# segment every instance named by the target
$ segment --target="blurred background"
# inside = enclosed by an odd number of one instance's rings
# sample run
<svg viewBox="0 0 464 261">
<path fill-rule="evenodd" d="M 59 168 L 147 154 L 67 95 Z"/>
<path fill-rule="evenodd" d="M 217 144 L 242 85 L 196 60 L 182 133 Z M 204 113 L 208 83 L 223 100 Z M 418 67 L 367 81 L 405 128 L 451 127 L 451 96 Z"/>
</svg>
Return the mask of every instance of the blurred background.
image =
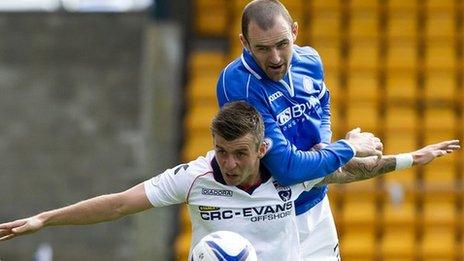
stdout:
<svg viewBox="0 0 464 261">
<path fill-rule="evenodd" d="M 240 17 L 247 0 L 138 0 L 99 1 L 95 0 L 20 0 L 0 2 L 0 158 L 0 222 L 30 215 L 96 195 L 124 190 L 178 163 L 196 158 L 212 147 L 208 126 L 217 110 L 215 91 L 216 80 L 221 69 L 240 54 Z M 332 99 L 332 122 L 335 139 L 342 138 L 345 132 L 358 126 L 382 138 L 386 153 L 404 152 L 445 139 L 463 139 L 464 77 L 464 0 L 282 0 L 299 25 L 298 44 L 312 46 L 318 50 L 324 62 L 327 83 Z M 464 260 L 463 165 L 461 151 L 421 168 L 415 168 L 354 184 L 330 186 L 329 195 L 339 234 L 342 260 Z M 0 244 L 0 260 L 29 260 L 53 256 L 54 260 L 187 260 L 191 234 L 188 214 L 185 208 L 174 206 L 150 211 L 110 223 L 81 227 L 48 228 L 40 233 Z"/>
</svg>

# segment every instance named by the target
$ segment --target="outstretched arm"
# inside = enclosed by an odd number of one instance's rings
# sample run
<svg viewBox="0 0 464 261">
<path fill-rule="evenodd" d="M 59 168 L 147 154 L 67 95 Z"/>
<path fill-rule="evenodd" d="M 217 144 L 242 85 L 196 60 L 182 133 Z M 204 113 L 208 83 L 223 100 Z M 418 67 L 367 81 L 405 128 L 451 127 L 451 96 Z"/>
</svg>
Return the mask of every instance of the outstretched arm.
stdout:
<svg viewBox="0 0 464 261">
<path fill-rule="evenodd" d="M 318 185 L 323 185 L 333 183 L 343 184 L 372 178 L 398 169 L 399 157 L 392 155 L 386 155 L 379 159 L 376 157 L 358 158 L 354 158 L 347 164 L 332 174 L 325 177 Z M 457 140 L 451 140 L 430 145 L 413 152 L 409 153 L 412 159 L 409 166 L 420 165 L 424 165 L 439 157 L 446 155 L 460 148 L 459 141 Z"/>
<path fill-rule="evenodd" d="M 92 224 L 107 221 L 114 220 L 124 216 L 142 211 L 152 207 L 152 205 L 148 200 L 145 191 L 143 182 L 123 192 L 104 195 L 85 200 L 78 203 L 61 208 L 44 212 L 31 217 L 6 223 L 0 224 L 0 241 L 7 240 L 17 236 L 33 233 L 47 226 L 68 225 L 79 225 Z"/>
</svg>

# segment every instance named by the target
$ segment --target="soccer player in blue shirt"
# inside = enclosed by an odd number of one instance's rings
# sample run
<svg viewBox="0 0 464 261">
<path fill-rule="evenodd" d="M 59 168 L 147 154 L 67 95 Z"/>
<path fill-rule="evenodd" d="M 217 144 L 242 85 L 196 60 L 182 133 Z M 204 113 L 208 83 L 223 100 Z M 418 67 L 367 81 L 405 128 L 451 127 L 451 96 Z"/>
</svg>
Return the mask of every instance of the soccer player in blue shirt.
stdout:
<svg viewBox="0 0 464 261">
<path fill-rule="evenodd" d="M 312 47 L 301 47 L 294 44 L 298 31 L 298 24 L 294 22 L 285 7 L 278 0 L 254 0 L 246 6 L 242 15 L 242 33 L 240 39 L 244 48 L 242 55 L 224 68 L 217 82 L 217 97 L 220 107 L 231 101 L 244 100 L 255 106 L 264 118 L 266 139 L 269 149 L 262 162 L 282 185 L 289 185 L 325 176 L 335 171 L 350 161 L 344 168 L 354 174 L 352 181 L 370 178 L 387 172 L 412 166 L 416 163 L 411 154 L 400 154 L 395 157 L 385 160 L 374 157 L 359 159 L 347 142 L 343 140 L 331 143 L 330 112 L 330 97 L 324 81 L 323 66 L 319 55 Z M 302 256 L 304 260 L 339 260 L 337 233 L 327 197 L 327 186 L 320 186 L 302 194 L 296 201 Z M 377 147 L 377 155 L 381 156 L 381 147 Z"/>
</svg>

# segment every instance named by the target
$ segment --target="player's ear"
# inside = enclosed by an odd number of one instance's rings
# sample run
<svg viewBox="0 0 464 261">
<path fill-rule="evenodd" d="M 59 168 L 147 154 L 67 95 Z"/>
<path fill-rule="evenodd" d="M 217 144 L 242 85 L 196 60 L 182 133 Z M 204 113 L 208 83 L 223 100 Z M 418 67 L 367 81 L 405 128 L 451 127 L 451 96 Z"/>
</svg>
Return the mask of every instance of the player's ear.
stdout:
<svg viewBox="0 0 464 261">
<path fill-rule="evenodd" d="M 258 158 L 261 158 L 259 159 L 263 158 L 267 151 L 267 147 L 268 147 L 266 143 L 263 141 L 260 145 L 258 149 Z"/>
<path fill-rule="evenodd" d="M 248 41 L 247 41 L 245 37 L 241 32 L 239 35 L 240 42 L 242 43 L 243 48 L 250 50 Z"/>
<path fill-rule="evenodd" d="M 291 30 L 292 32 L 292 36 L 293 42 L 295 42 L 297 38 L 298 32 L 298 23 L 295 21 L 292 26 Z"/>
</svg>

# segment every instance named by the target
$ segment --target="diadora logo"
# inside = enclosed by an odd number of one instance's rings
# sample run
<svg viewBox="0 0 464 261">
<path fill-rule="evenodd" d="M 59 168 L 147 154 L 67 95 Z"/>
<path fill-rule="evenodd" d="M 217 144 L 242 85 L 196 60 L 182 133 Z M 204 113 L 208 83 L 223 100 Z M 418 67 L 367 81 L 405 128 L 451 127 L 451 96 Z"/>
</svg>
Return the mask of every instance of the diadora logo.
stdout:
<svg viewBox="0 0 464 261">
<path fill-rule="evenodd" d="M 198 207 L 200 211 L 213 211 L 221 209 L 219 207 L 205 206 L 200 206 Z"/>
<path fill-rule="evenodd" d="M 277 121 L 280 126 L 284 125 L 292 119 L 294 119 L 299 118 L 305 114 L 305 112 L 312 108 L 317 106 L 319 102 L 316 97 L 310 97 L 308 102 L 300 104 L 297 104 L 291 107 L 288 107 L 281 112 L 277 115 Z"/>
<path fill-rule="evenodd" d="M 278 192 L 279 197 L 285 202 L 291 199 L 292 192 L 290 187 L 286 186 L 284 186 L 280 185 L 277 181 L 274 181 L 273 183 L 275 187 Z"/>
<path fill-rule="evenodd" d="M 201 194 L 206 195 L 216 196 L 231 197 L 233 196 L 233 191 L 229 190 L 220 190 L 216 189 L 202 188 L 201 193 Z"/>
<path fill-rule="evenodd" d="M 269 101 L 269 102 L 273 102 L 274 101 L 278 98 L 283 96 L 283 93 L 280 91 L 278 91 L 274 93 L 268 97 Z"/>
</svg>

